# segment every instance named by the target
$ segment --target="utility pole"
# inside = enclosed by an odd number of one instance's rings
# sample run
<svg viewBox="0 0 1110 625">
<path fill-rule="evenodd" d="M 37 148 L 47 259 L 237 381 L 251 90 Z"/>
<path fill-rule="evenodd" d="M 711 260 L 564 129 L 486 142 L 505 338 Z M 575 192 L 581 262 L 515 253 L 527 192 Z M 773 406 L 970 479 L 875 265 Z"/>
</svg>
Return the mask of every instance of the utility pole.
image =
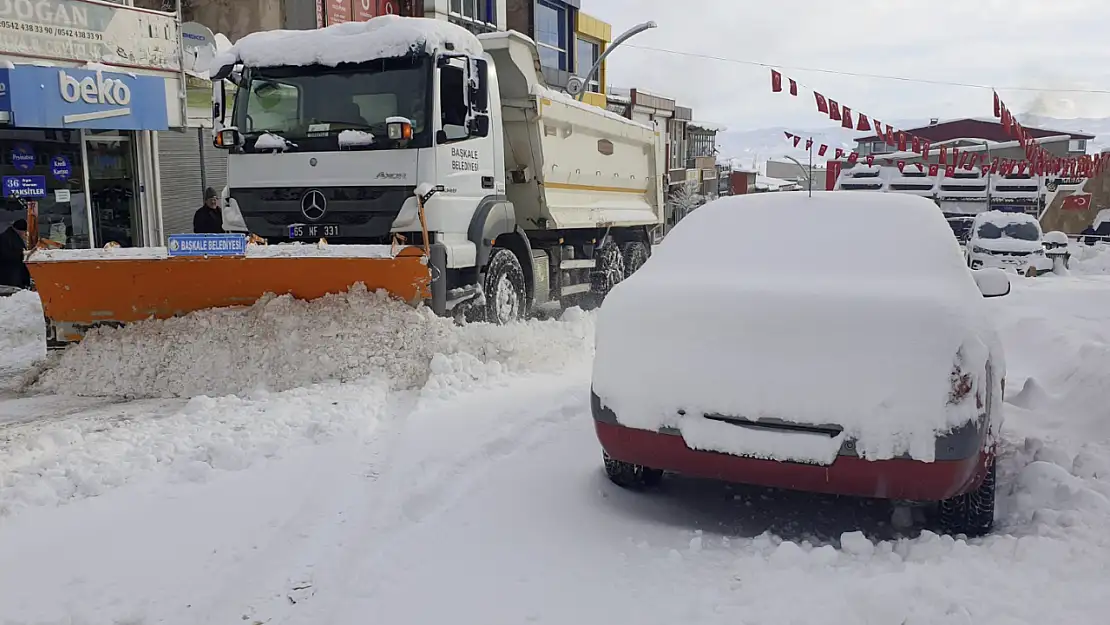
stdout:
<svg viewBox="0 0 1110 625">
<path fill-rule="evenodd" d="M 589 82 L 599 71 L 603 61 L 610 53 L 629 38 L 647 30 L 658 27 L 654 21 L 648 21 L 633 27 L 615 39 L 597 59 L 584 78 L 573 74 L 569 79 L 566 89 L 567 93 L 581 101 L 588 88 Z"/>
</svg>

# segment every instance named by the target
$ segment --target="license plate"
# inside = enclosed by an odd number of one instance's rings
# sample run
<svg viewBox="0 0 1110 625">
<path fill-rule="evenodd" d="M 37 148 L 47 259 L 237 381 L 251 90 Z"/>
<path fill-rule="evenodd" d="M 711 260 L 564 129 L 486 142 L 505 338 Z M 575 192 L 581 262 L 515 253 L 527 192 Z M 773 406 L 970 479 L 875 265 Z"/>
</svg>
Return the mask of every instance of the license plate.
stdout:
<svg viewBox="0 0 1110 625">
<path fill-rule="evenodd" d="M 289 226 L 289 239 L 318 239 L 324 237 L 339 237 L 341 233 L 339 225 L 311 224 L 299 224 Z"/>
</svg>

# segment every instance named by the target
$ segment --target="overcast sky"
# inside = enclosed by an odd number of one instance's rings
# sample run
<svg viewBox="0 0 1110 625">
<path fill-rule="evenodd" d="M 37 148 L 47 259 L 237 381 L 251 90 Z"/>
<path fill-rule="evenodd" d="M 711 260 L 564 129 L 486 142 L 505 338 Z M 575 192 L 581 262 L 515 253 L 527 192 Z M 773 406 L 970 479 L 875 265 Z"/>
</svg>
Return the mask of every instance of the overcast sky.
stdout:
<svg viewBox="0 0 1110 625">
<path fill-rule="evenodd" d="M 641 21 L 654 20 L 659 26 L 630 40 L 627 44 L 773 64 L 997 86 L 1110 90 L 1110 0 L 626 0 L 584 0 L 583 10 L 613 24 L 615 36 Z M 770 92 L 769 70 L 759 67 L 622 46 L 609 57 L 609 84 L 620 87 L 634 87 L 671 97 L 694 109 L 695 119 L 717 122 L 738 130 L 777 126 L 812 128 L 833 123 L 815 111 L 812 93 L 804 87 L 796 100 Z M 989 90 L 846 76 L 783 68 L 783 73 L 857 111 L 884 119 L 918 119 L 992 115 L 992 98 Z M 1057 117 L 1110 117 L 1110 94 L 1013 91 L 999 91 L 1013 110 Z"/>
</svg>

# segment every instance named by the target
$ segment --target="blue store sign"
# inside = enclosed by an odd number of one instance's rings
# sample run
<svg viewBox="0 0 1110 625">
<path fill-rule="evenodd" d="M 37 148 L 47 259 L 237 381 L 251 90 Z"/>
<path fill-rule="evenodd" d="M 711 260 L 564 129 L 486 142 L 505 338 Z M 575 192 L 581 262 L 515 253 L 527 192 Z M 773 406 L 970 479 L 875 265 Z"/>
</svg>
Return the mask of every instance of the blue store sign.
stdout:
<svg viewBox="0 0 1110 625">
<path fill-rule="evenodd" d="M 46 183 L 45 176 L 35 176 L 3 176 L 2 180 L 3 194 L 5 198 L 21 198 L 36 199 L 46 197 Z"/>
<path fill-rule="evenodd" d="M 27 143 L 17 143 L 14 147 L 11 154 L 11 158 L 13 166 L 18 172 L 28 173 L 32 171 L 35 165 L 35 155 L 33 147 Z"/>
<path fill-rule="evenodd" d="M 72 166 L 70 160 L 67 156 L 59 154 L 54 156 L 51 160 L 51 173 L 57 180 L 65 182 L 69 180 L 72 176 Z"/>
<path fill-rule="evenodd" d="M 50 67 L 18 66 L 0 71 L 0 83 L 3 87 L 0 97 L 0 111 L 9 112 L 13 127 L 62 128 L 78 128 L 112 130 L 168 130 L 166 84 L 163 78 L 105 71 Z"/>
</svg>

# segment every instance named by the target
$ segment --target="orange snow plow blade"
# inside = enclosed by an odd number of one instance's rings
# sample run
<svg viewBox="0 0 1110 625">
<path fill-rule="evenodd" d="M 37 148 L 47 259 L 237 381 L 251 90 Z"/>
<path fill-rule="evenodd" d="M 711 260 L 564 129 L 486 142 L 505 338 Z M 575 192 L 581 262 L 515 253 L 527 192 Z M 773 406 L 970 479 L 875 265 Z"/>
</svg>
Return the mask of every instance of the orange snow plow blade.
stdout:
<svg viewBox="0 0 1110 625">
<path fill-rule="evenodd" d="M 356 283 L 362 283 L 371 291 L 382 289 L 414 306 L 429 296 L 431 277 L 423 251 L 417 247 L 403 247 L 394 255 L 378 257 L 250 255 L 237 257 L 216 256 L 198 257 L 62 259 L 58 258 L 36 260 L 33 254 L 27 264 L 42 302 L 45 315 L 51 323 L 52 344 L 63 344 L 80 340 L 86 330 L 97 325 L 120 325 L 152 317 L 164 319 L 203 309 L 251 305 L 266 293 L 289 294 L 298 299 L 311 300 L 329 294 L 345 292 Z"/>
</svg>

